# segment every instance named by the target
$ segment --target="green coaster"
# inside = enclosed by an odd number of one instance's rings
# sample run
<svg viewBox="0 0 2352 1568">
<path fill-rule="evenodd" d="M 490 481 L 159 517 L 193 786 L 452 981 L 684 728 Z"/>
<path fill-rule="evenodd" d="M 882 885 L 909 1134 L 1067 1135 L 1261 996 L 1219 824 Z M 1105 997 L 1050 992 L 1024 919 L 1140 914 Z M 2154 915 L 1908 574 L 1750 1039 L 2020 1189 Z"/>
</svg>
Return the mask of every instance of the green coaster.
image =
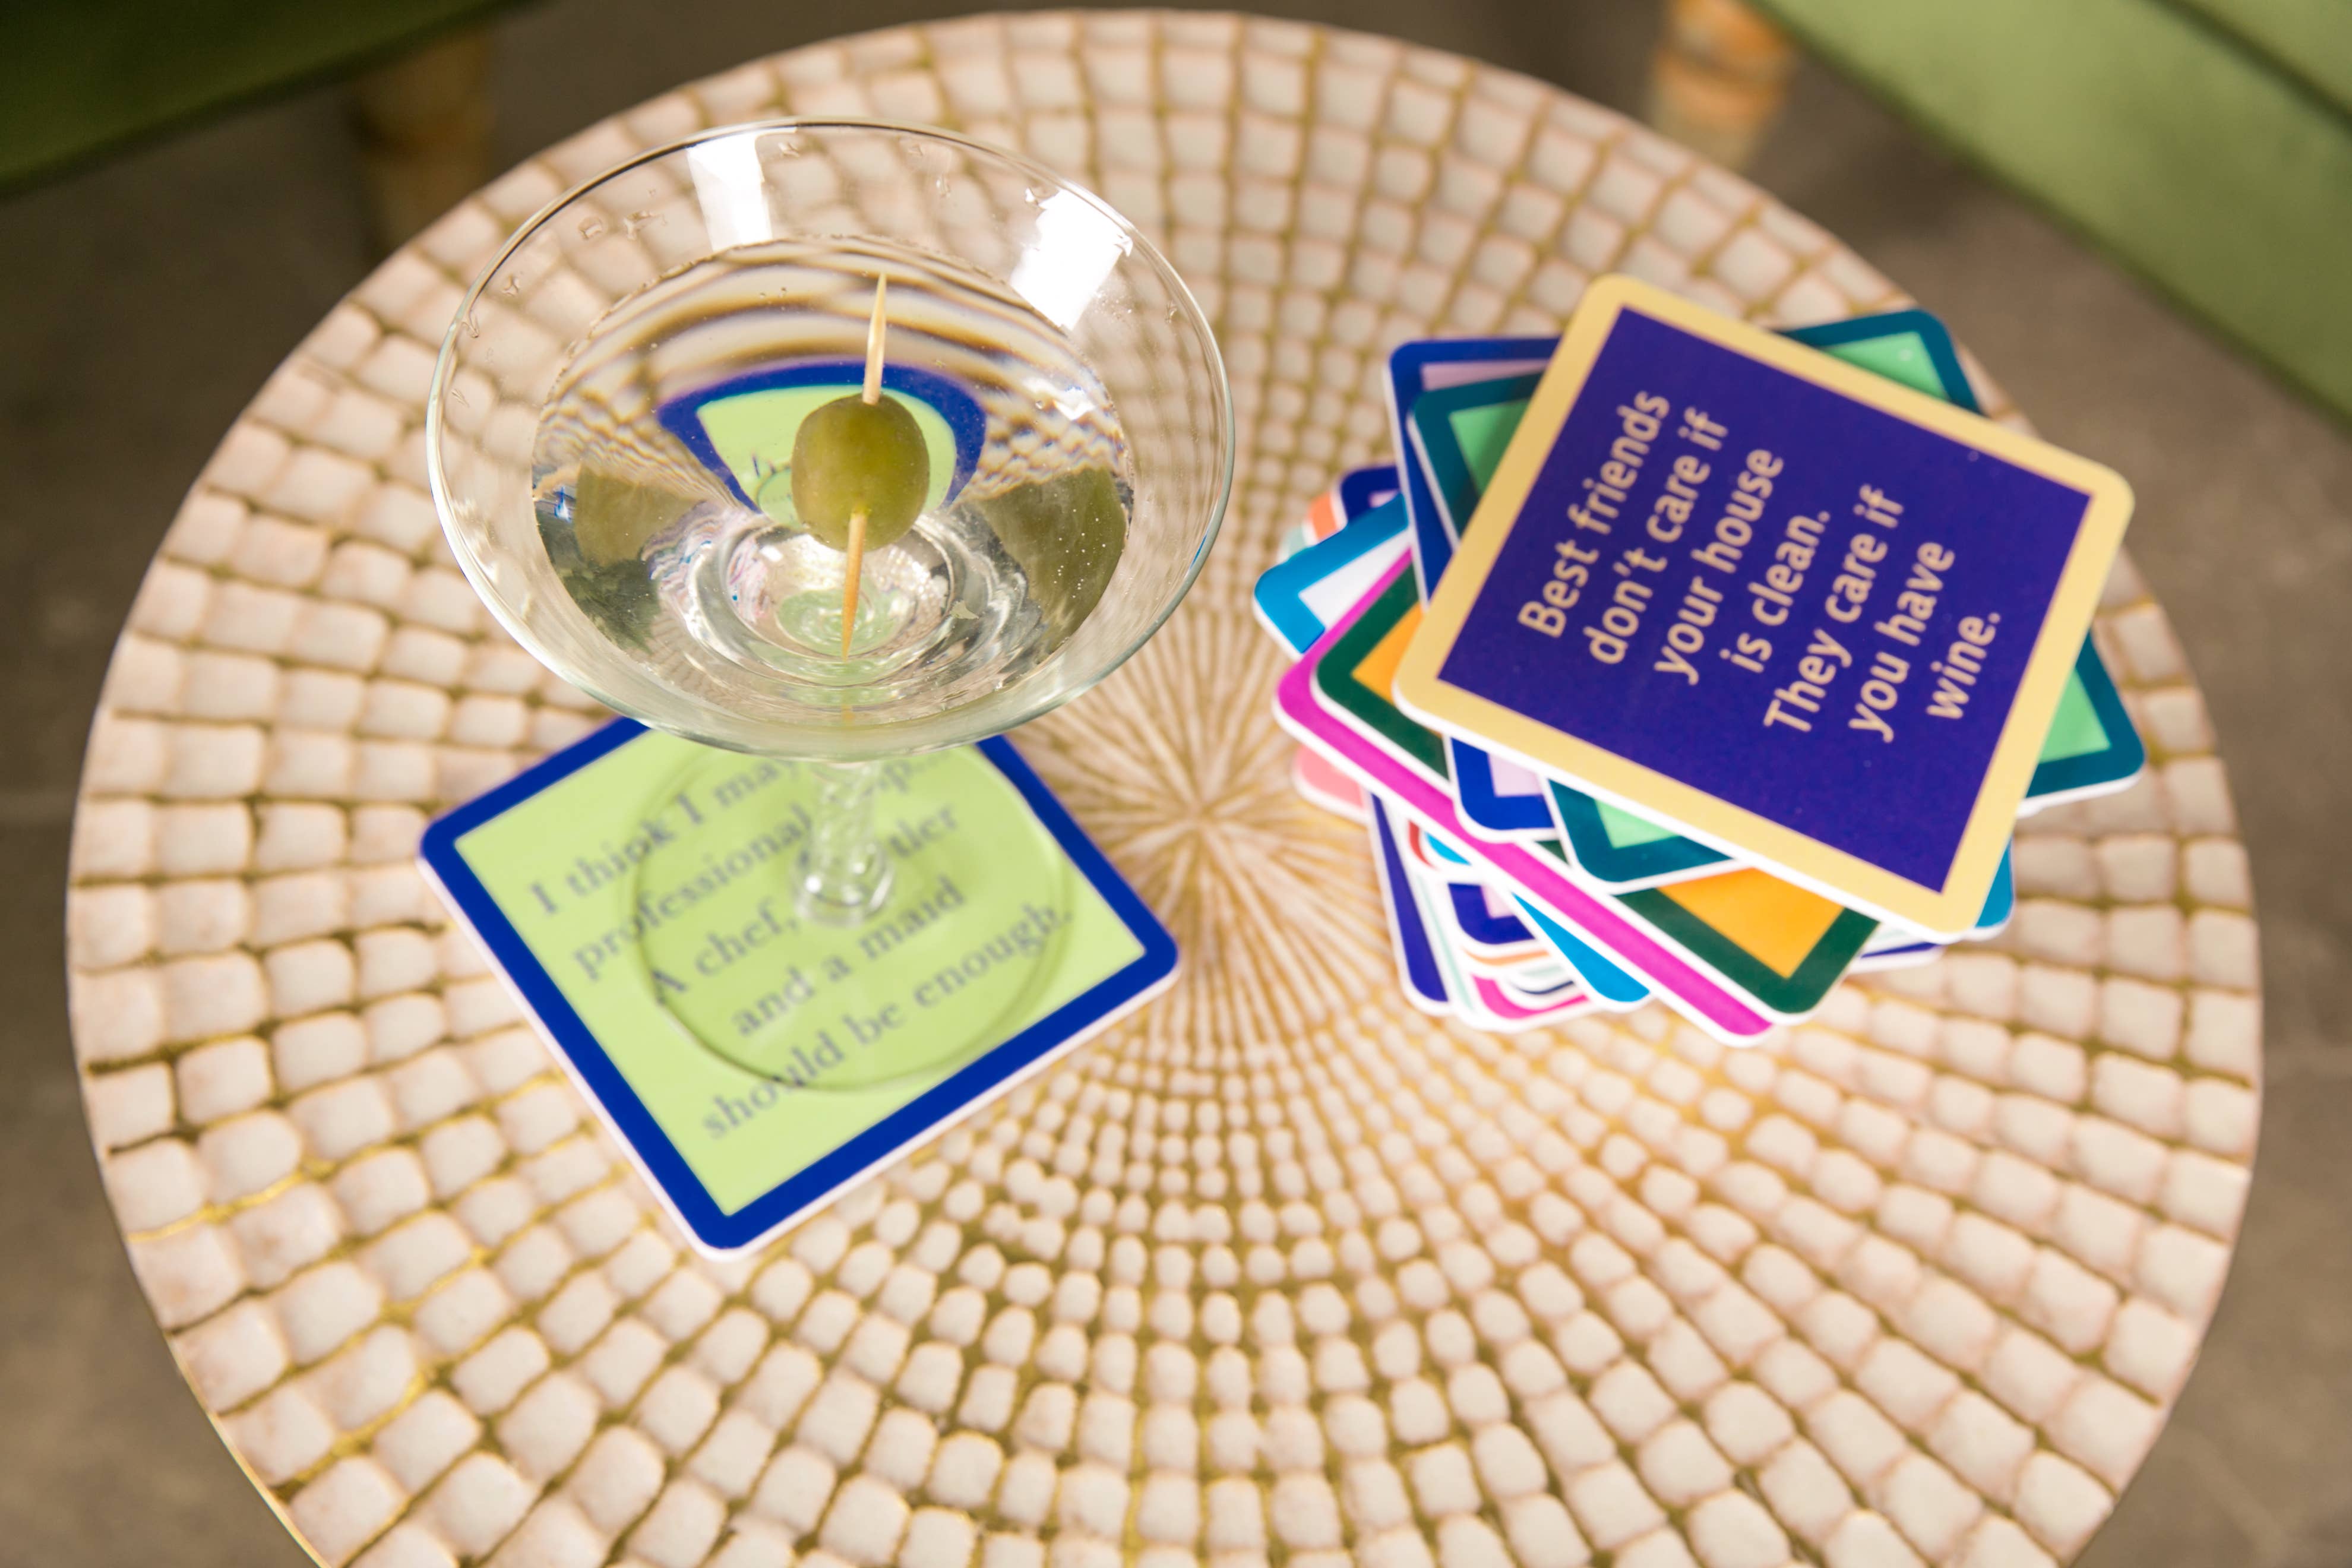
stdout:
<svg viewBox="0 0 2352 1568">
<path fill-rule="evenodd" d="M 797 765 L 711 750 L 619 721 L 431 826 L 422 853 L 426 868 L 484 943 L 561 1058 L 697 1243 L 717 1254 L 753 1246 L 1138 1005 L 1173 978 L 1173 941 L 1002 738 L 885 765 L 875 817 L 895 867 L 891 899 L 872 921 L 845 929 L 801 919 L 792 882 L 811 824 L 812 782 Z"/>
</svg>

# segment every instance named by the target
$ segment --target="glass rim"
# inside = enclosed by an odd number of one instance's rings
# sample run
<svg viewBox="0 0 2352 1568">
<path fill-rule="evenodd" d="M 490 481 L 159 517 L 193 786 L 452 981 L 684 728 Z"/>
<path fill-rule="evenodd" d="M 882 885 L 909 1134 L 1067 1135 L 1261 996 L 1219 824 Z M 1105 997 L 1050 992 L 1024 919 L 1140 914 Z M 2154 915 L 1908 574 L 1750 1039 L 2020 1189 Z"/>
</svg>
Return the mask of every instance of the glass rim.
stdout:
<svg viewBox="0 0 2352 1568">
<path fill-rule="evenodd" d="M 477 596 L 512 639 L 551 672 L 618 714 L 636 716 L 551 663 L 539 651 L 540 643 L 485 584 L 471 553 L 455 537 L 444 458 L 444 401 L 457 369 L 460 336 L 499 270 L 581 198 L 618 177 L 699 145 L 737 136 L 795 131 L 877 132 L 946 143 L 1051 184 L 1058 192 L 1075 195 L 1102 216 L 1171 288 L 1184 315 L 1198 325 L 1207 358 L 1223 452 L 1211 515 L 1181 583 L 1146 626 L 1079 689 L 1059 698 L 1018 706 L 1005 722 L 978 734 L 919 749 L 938 750 L 1007 732 L 1048 713 L 1115 673 L 1162 628 L 1197 584 L 1230 508 L 1236 464 L 1237 437 L 1229 378 L 1215 332 L 1193 292 L 1171 261 L 1132 221 L 1091 189 L 1022 153 L 939 126 L 877 118 L 832 116 L 777 116 L 709 127 L 649 149 L 593 174 L 554 196 L 520 222 L 467 286 L 442 338 L 424 409 L 427 490 L 445 537 Z M 786 752 L 759 752 L 690 735 L 694 742 L 763 755 L 788 756 Z M 909 753 L 884 751 L 875 757 Z M 887 731 L 888 721 L 869 728 Z"/>
</svg>

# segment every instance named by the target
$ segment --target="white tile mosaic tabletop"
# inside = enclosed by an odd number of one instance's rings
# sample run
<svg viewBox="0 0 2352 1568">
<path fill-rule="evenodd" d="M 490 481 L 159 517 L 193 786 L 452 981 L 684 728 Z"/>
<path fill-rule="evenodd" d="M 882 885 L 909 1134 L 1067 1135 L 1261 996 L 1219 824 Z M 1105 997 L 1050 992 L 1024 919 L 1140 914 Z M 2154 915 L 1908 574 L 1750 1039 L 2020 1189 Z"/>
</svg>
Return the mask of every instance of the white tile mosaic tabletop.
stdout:
<svg viewBox="0 0 2352 1568">
<path fill-rule="evenodd" d="M 1731 1053 L 1656 1011 L 1502 1040 L 1425 1021 L 1398 996 L 1361 836 L 1299 802 L 1266 703 L 1279 667 L 1244 592 L 1312 494 L 1389 438 L 1375 381 L 1388 344 L 1431 331 L 1552 331 L 1595 272 L 1623 268 L 1773 325 L 1891 308 L 1903 296 L 1833 239 L 1739 181 L 1615 116 L 1521 77 L 1363 36 L 1223 16 L 992 16 L 870 36 L 752 63 L 594 127 L 506 176 L 383 265 L 268 381 L 186 500 L 117 648 L 82 780 L 68 910 L 74 1032 L 91 1128 L 138 1275 L 188 1380 L 245 1468 L 320 1561 L 377 1568 L 640 1563 L 664 1568 L 1093 1568 L 1101 1563 L 1496 1568 L 2050 1563 L 2077 1552 L 2143 1458 L 2190 1367 L 2229 1263 L 2252 1156 L 2261 1061 L 2255 929 L 2222 766 L 2174 637 L 2127 563 L 2113 578 L 2098 635 L 2154 756 L 2129 794 L 2032 817 L 2017 840 L 2018 918 L 1993 947 L 1844 986 L 1817 1023 Z M 1240 421 L 1240 479 L 1225 537 L 1181 615 L 1127 670 L 1020 742 L 1180 938 L 1189 968 L 1170 999 L 755 1258 L 717 1267 L 686 1250 L 412 866 L 422 824 L 598 719 L 495 628 L 446 554 L 424 484 L 422 399 L 460 288 L 516 223 L 573 181 L 704 124 L 786 112 L 879 116 L 953 125 L 1066 169 L 1161 238 L 1219 326 Z"/>
</svg>

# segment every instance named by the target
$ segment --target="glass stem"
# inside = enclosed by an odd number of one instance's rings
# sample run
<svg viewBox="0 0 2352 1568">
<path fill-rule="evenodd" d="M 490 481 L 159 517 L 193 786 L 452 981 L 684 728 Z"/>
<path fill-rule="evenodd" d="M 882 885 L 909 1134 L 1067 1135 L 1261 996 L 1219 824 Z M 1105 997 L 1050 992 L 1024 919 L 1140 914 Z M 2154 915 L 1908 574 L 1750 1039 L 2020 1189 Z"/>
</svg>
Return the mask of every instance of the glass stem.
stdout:
<svg viewBox="0 0 2352 1568">
<path fill-rule="evenodd" d="M 834 925 L 857 924 L 877 912 L 887 898 L 893 873 L 887 852 L 873 830 L 873 805 L 880 775 L 879 764 L 870 761 L 848 763 L 814 762 L 803 763 L 814 784 L 811 834 L 800 863 L 797 905 L 804 917 Z"/>
</svg>

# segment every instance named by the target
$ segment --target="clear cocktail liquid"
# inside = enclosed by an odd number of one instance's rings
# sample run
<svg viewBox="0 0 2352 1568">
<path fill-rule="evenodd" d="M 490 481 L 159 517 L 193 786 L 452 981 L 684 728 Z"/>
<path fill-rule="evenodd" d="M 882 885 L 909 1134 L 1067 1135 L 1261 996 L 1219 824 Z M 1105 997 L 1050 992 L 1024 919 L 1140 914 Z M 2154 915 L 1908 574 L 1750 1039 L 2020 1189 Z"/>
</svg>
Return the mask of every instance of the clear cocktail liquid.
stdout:
<svg viewBox="0 0 2352 1568">
<path fill-rule="evenodd" d="M 698 701 L 785 725 L 913 719 L 946 711 L 1024 680 L 1076 632 L 1111 583 L 1125 544 L 1133 485 L 1128 449 L 1106 391 L 1062 332 L 1003 284 L 940 256 L 866 241 L 753 245 L 698 262 L 635 292 L 604 313 L 562 370 L 536 431 L 532 475 L 540 531 L 562 584 L 603 634 L 656 675 L 687 721 Z M 792 509 L 788 463 L 797 416 L 823 396 L 855 394 L 877 270 L 889 274 L 887 361 L 947 407 L 937 427 L 963 433 L 945 455 L 971 473 L 894 545 L 866 553 L 849 655 L 841 652 L 845 557 L 805 532 Z M 762 385 L 805 376 L 821 365 L 835 383 L 761 400 Z"/>
</svg>

